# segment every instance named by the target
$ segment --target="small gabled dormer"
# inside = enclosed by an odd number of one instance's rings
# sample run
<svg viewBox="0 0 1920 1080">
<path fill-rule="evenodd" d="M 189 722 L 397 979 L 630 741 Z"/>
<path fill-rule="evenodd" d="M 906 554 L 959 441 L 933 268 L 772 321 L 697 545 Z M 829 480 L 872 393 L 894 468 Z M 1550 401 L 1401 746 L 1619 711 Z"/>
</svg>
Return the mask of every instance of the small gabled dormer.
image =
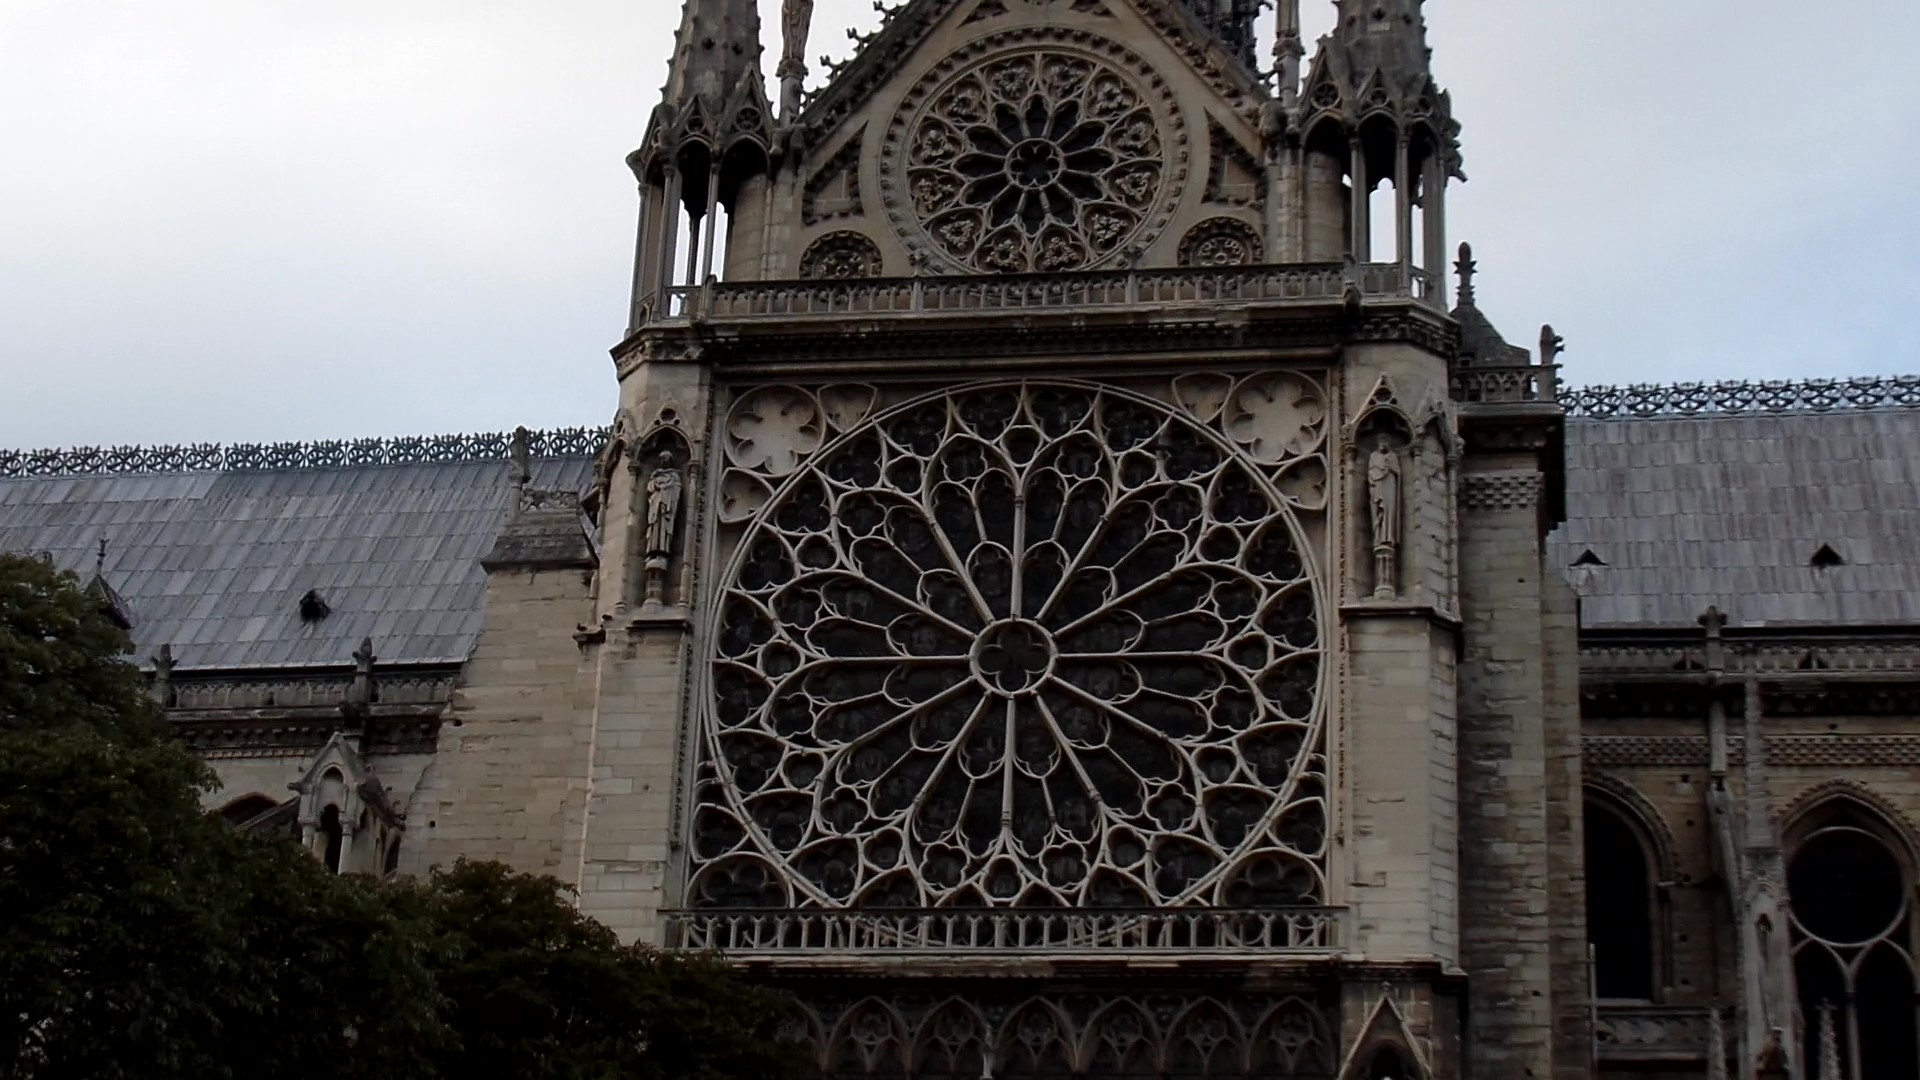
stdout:
<svg viewBox="0 0 1920 1080">
<path fill-rule="evenodd" d="M 383 786 L 368 772 L 363 758 L 342 733 L 335 733 L 299 780 L 290 786 L 299 795 L 297 816 L 303 845 L 332 872 L 383 876 L 396 872 L 405 817 L 393 804 Z"/>
</svg>

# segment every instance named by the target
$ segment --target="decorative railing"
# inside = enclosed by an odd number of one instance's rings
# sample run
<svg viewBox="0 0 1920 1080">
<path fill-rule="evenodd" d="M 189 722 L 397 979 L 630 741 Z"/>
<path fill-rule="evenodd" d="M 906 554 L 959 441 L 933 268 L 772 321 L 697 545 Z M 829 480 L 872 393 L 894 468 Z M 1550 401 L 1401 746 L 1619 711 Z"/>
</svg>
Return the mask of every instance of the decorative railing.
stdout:
<svg viewBox="0 0 1920 1080">
<path fill-rule="evenodd" d="M 377 438 L 344 441 L 101 447 L 16 451 L 0 449 L 0 478 L 208 471 L 263 471 L 289 469 L 501 461 L 510 459 L 514 434 L 498 432 L 442 436 Z M 581 427 L 528 432 L 529 454 L 535 458 L 590 457 L 597 454 L 608 438 L 608 429 Z"/>
<path fill-rule="evenodd" d="M 185 712 L 201 712 L 255 710 L 290 710 L 337 707 L 351 700 L 355 679 L 352 674 L 322 674 L 279 678 L 196 678 L 176 675 L 169 684 L 172 708 Z M 427 706 L 444 704 L 451 698 L 456 676 L 451 672 L 393 674 L 378 673 L 373 676 L 373 703 L 382 706 Z"/>
<path fill-rule="evenodd" d="M 898 909 L 855 911 L 776 909 L 675 911 L 665 913 L 669 946 L 734 954 L 881 953 L 977 953 L 1256 952 L 1332 953 L 1342 946 L 1343 911 L 1322 908 L 1218 909 Z"/>
<path fill-rule="evenodd" d="M 1729 632 L 1722 672 L 1735 679 L 1749 675 L 1789 675 L 1828 679 L 1845 676 L 1907 678 L 1920 674 L 1920 643 L 1906 640 L 1881 641 L 1868 644 L 1841 642 L 1805 636 L 1774 642 L 1744 641 L 1737 630 Z M 1581 671 L 1584 676 L 1644 675 L 1665 678 L 1683 678 L 1706 671 L 1705 644 L 1697 640 L 1639 644 L 1584 644 L 1581 649 Z"/>
<path fill-rule="evenodd" d="M 1704 1007 L 1602 1004 L 1596 1009 L 1595 1044 L 1599 1059 L 1604 1062 L 1704 1062 L 1708 1059 L 1712 1024 L 1711 1010 Z"/>
<path fill-rule="evenodd" d="M 1557 365 L 1517 365 L 1464 367 L 1457 370 L 1453 379 L 1453 397 L 1456 402 L 1471 404 L 1556 403 L 1560 397 Z"/>
<path fill-rule="evenodd" d="M 1062 311 L 1179 305 L 1325 303 L 1341 301 L 1351 283 L 1363 299 L 1410 299 L 1426 303 L 1438 302 L 1432 275 L 1395 264 L 1315 265 L 1203 269 L 1196 268 L 1042 275 L 945 276 L 831 281 L 719 282 L 667 289 L 663 310 L 653 313 L 654 321 L 671 323 L 699 319 L 722 321 L 1027 311 Z"/>
<path fill-rule="evenodd" d="M 1562 398 L 1570 416 L 1596 418 L 1641 417 L 1675 417 L 1735 414 L 1774 414 L 1920 406 L 1920 375 L 1789 381 L 1690 383 L 1667 385 L 1597 386 L 1568 389 Z"/>
</svg>

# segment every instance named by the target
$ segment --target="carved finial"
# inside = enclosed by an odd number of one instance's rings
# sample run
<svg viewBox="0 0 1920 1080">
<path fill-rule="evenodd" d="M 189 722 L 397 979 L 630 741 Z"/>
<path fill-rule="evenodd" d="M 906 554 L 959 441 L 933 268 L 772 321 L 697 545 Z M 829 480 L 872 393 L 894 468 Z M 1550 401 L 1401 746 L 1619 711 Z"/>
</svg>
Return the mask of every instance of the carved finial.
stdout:
<svg viewBox="0 0 1920 1080">
<path fill-rule="evenodd" d="M 1563 354 L 1565 350 L 1564 338 L 1556 333 L 1551 325 L 1547 324 L 1542 326 L 1540 345 L 1540 361 L 1542 365 L 1552 365 L 1556 363 L 1559 356 Z"/>
<path fill-rule="evenodd" d="M 1459 280 L 1459 301 L 1461 305 L 1469 306 L 1475 304 L 1475 294 L 1474 279 L 1477 272 L 1477 264 L 1473 258 L 1471 243 L 1462 242 L 1459 246 L 1459 257 L 1455 267 Z"/>
<path fill-rule="evenodd" d="M 162 643 L 153 657 L 154 675 L 152 690 L 155 701 L 163 707 L 171 707 L 175 702 L 172 681 L 175 663 L 170 643 Z"/>
<path fill-rule="evenodd" d="M 96 557 L 96 576 L 104 578 L 104 569 L 109 548 L 109 539 L 103 535 L 98 541 Z"/>
<path fill-rule="evenodd" d="M 373 683 L 373 674 L 376 658 L 370 638 L 364 638 L 357 651 L 353 652 L 354 673 L 347 700 L 341 704 L 341 713 L 351 719 L 357 719 L 364 716 L 374 700 Z"/>
<path fill-rule="evenodd" d="M 1720 638 L 1728 618 L 1715 606 L 1709 606 L 1697 620 L 1705 629 L 1708 637 L 1712 639 Z"/>
<path fill-rule="evenodd" d="M 531 480 L 531 432 L 525 426 L 518 426 L 514 431 L 510 446 L 513 481 L 516 486 L 525 487 Z"/>
</svg>

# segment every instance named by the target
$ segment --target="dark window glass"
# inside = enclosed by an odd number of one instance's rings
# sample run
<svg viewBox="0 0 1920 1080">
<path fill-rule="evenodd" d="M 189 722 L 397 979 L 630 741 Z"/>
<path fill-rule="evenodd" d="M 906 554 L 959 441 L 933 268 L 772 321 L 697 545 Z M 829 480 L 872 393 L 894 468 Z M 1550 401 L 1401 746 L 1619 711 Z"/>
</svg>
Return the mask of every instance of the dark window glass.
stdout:
<svg viewBox="0 0 1920 1080">
<path fill-rule="evenodd" d="M 340 872 L 343 849 L 343 834 L 339 808 L 329 805 L 323 813 L 320 829 L 325 841 L 323 864 L 330 870 L 336 873 Z"/>
<path fill-rule="evenodd" d="M 1654 987 L 1653 900 L 1647 854 L 1638 834 L 1616 812 L 1588 802 L 1585 823 L 1586 894 L 1589 941 L 1594 950 L 1596 987 L 1600 998 L 1652 1000 Z"/>
</svg>

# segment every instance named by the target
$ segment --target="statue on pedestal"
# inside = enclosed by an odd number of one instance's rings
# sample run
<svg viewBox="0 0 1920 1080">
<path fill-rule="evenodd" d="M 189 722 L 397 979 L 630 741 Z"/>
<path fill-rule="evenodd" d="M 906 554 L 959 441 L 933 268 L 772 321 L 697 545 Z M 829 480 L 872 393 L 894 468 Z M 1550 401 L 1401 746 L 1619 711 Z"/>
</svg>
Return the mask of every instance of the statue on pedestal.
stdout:
<svg viewBox="0 0 1920 1080">
<path fill-rule="evenodd" d="M 684 484 L 682 472 L 675 464 L 671 453 L 663 451 L 646 484 L 646 521 L 644 549 L 645 601 L 656 604 L 664 603 L 667 574 L 671 560 Z"/>
<path fill-rule="evenodd" d="M 1386 600 L 1393 599 L 1397 593 L 1397 555 L 1401 537 L 1402 468 L 1398 455 L 1385 436 L 1378 437 L 1367 464 L 1367 490 L 1375 563 L 1374 598 Z"/>
</svg>

